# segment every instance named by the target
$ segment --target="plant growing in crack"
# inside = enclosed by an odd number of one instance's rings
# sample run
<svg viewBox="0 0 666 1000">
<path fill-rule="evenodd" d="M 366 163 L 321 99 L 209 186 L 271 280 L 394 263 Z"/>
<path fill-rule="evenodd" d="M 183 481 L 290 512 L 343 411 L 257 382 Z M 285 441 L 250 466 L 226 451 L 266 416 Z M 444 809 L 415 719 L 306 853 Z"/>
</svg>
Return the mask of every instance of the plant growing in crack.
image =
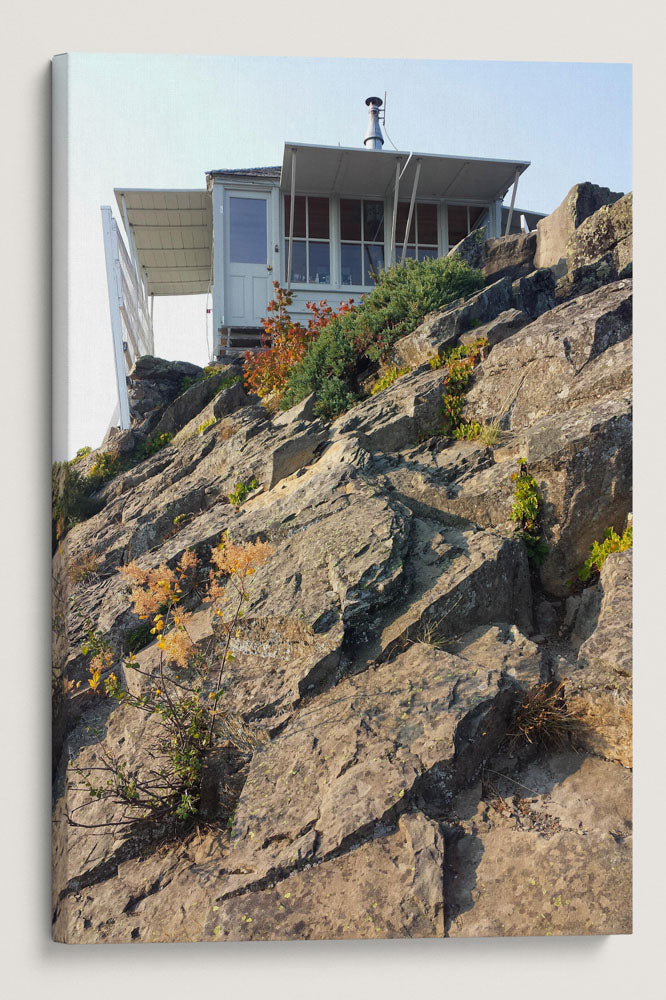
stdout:
<svg viewBox="0 0 666 1000">
<path fill-rule="evenodd" d="M 220 639 L 206 650 L 200 649 L 190 633 L 192 612 L 185 610 L 181 601 L 200 576 L 201 568 L 197 555 L 187 549 L 174 570 L 164 565 L 146 570 L 132 562 L 120 572 L 130 584 L 134 611 L 149 624 L 160 654 L 155 674 L 143 669 L 132 652 L 125 658 L 124 669 L 137 675 L 141 683 L 125 689 L 113 669 L 114 659 L 109 642 L 93 631 L 86 648 L 92 654 L 90 688 L 157 721 L 157 734 L 142 759 L 128 762 L 101 748 L 94 767 L 73 767 L 90 798 L 66 815 L 71 825 L 127 827 L 142 823 L 168 825 L 195 817 L 199 812 L 203 768 L 215 753 L 231 750 L 250 757 L 257 742 L 241 718 L 224 708 L 224 668 L 233 658 L 231 644 L 243 615 L 251 575 L 273 554 L 272 546 L 260 541 L 238 546 L 225 533 L 210 554 L 211 563 L 203 596 L 217 622 Z M 109 800 L 121 808 L 115 819 L 107 824 L 82 822 L 72 814 L 86 808 L 91 800 Z"/>
<path fill-rule="evenodd" d="M 514 499 L 511 511 L 511 519 L 518 524 L 516 533 L 524 542 L 527 548 L 528 559 L 531 566 L 537 567 L 542 564 L 546 557 L 548 549 L 543 533 L 542 520 L 542 499 L 538 484 L 527 468 L 527 460 L 519 457 L 518 462 L 519 470 L 510 476 L 515 483 Z"/>
</svg>

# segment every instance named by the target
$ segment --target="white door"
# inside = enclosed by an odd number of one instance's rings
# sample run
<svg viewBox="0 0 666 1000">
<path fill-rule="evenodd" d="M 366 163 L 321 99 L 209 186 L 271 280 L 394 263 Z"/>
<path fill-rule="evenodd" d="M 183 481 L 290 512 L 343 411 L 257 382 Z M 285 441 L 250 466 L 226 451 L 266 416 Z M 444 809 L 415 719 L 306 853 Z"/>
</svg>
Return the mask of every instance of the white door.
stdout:
<svg viewBox="0 0 666 1000">
<path fill-rule="evenodd" d="M 226 192 L 227 300 L 228 305 L 225 311 L 226 325 L 240 327 L 259 327 L 266 314 L 266 308 L 272 293 L 272 274 L 268 269 L 269 259 L 269 194 L 258 192 Z"/>
</svg>

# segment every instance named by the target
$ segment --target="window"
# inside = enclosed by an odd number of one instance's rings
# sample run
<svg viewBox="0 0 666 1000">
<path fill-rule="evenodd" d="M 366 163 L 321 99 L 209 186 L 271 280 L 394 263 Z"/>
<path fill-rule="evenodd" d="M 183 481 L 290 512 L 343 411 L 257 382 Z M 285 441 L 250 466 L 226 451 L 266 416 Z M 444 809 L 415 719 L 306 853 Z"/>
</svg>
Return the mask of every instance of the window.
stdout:
<svg viewBox="0 0 666 1000">
<path fill-rule="evenodd" d="M 438 240 L 437 205 L 430 203 L 416 203 L 412 216 L 405 257 L 420 260 L 438 257 Z M 409 211 L 409 202 L 399 202 L 396 223 L 396 261 L 401 261 Z"/>
<path fill-rule="evenodd" d="M 301 196 L 294 197 L 294 209 L 292 255 L 291 282 L 331 284 L 330 261 L 329 199 L 321 197 Z M 289 235 L 291 200 L 290 196 L 285 196 L 284 204 L 285 212 L 285 272 L 288 267 L 289 253 Z"/>
<path fill-rule="evenodd" d="M 353 199 L 340 199 L 341 274 L 341 284 L 346 285 L 371 285 L 375 283 L 376 275 L 385 267 L 384 252 L 384 202 L 379 200 Z"/>
<path fill-rule="evenodd" d="M 267 264 L 267 225 L 266 200 L 231 196 L 229 200 L 230 252 L 230 261 L 234 263 Z"/>
<path fill-rule="evenodd" d="M 455 246 L 479 225 L 487 210 L 487 206 L 452 205 L 448 204 L 448 243 L 449 247 Z"/>
</svg>

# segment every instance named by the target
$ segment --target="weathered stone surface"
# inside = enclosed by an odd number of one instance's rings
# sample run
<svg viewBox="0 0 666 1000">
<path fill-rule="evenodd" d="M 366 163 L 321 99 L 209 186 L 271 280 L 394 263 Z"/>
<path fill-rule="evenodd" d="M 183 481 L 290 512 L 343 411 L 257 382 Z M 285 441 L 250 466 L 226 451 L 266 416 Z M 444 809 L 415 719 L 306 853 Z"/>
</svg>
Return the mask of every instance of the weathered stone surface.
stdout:
<svg viewBox="0 0 666 1000">
<path fill-rule="evenodd" d="M 222 856 L 227 847 L 224 836 L 196 835 L 178 857 L 161 854 L 120 862 L 116 879 L 86 889 L 60 905 L 67 915 L 66 938 L 73 942 L 188 941 L 424 937 L 442 937 L 444 932 L 444 905 L 442 883 L 444 844 L 438 825 L 418 811 L 401 815 L 397 828 L 381 833 L 340 857 L 289 875 L 282 881 L 250 894 L 215 903 L 219 882 L 200 878 L 196 867 L 212 855 Z M 63 933 L 65 921 L 61 911 L 57 930 Z"/>
<path fill-rule="evenodd" d="M 314 409 L 316 401 L 315 393 L 311 393 L 301 401 L 286 411 L 278 413 L 273 419 L 274 426 L 282 427 L 297 423 L 304 421 L 309 421 L 314 419 Z"/>
<path fill-rule="evenodd" d="M 461 794 L 453 805 L 463 835 L 447 853 L 448 874 L 444 884 L 449 937 L 608 934 L 631 933 L 631 782 L 629 773 L 618 765 L 576 754 L 558 754 L 549 760 L 532 764 L 505 779 L 503 773 L 489 772 L 484 797 L 481 786 Z"/>
<path fill-rule="evenodd" d="M 512 280 L 519 278 L 533 270 L 533 263 L 536 250 L 536 233 L 521 233 L 487 240 L 484 246 L 484 259 L 482 267 L 484 277 L 487 282 L 491 279 L 496 281 L 503 277 L 508 277 Z"/>
<path fill-rule="evenodd" d="M 576 662 L 560 664 L 560 673 L 568 678 L 569 693 L 568 700 L 572 708 L 587 721 L 590 731 L 586 742 L 594 751 L 630 767 L 632 762 L 632 551 L 628 550 L 608 556 L 602 568 L 598 583 L 584 591 L 571 636 L 574 653 L 579 642 Z"/>
<path fill-rule="evenodd" d="M 144 356 L 137 359 L 129 375 L 128 392 L 130 411 L 133 428 L 138 429 L 147 434 L 158 420 L 161 412 L 180 394 L 184 377 L 199 378 L 204 370 L 200 367 L 186 362 L 173 362 L 151 356 Z"/>
<path fill-rule="evenodd" d="M 537 224 L 537 244 L 534 262 L 536 268 L 557 268 L 560 273 L 564 273 L 566 266 L 567 247 L 571 236 L 575 229 L 602 206 L 612 204 L 622 197 L 621 193 L 612 192 L 608 189 L 588 182 L 573 186 L 556 210 Z"/>
<path fill-rule="evenodd" d="M 464 414 L 469 418 L 490 421 L 500 416 L 503 409 L 507 410 L 501 425 L 514 430 L 528 427 L 541 417 L 566 410 L 579 403 L 602 396 L 631 379 L 631 355 L 613 356 L 609 372 L 604 361 L 596 363 L 608 349 L 630 337 L 632 330 L 632 282 L 627 280 L 615 283 L 556 307 L 496 346 L 475 374 L 474 384 L 466 395 Z"/>
<path fill-rule="evenodd" d="M 99 450 L 119 454 L 126 454 L 130 453 L 135 449 L 137 442 L 137 438 L 135 434 L 132 430 L 122 430 L 117 427 L 110 427 Z"/>
<path fill-rule="evenodd" d="M 632 193 L 607 206 L 603 206 L 585 221 L 572 233 L 567 248 L 567 272 L 557 284 L 556 299 L 561 300 L 587 292 L 619 278 L 631 277 L 633 253 L 632 246 Z"/>
<path fill-rule="evenodd" d="M 175 434 L 200 415 L 199 424 L 207 418 L 200 413 L 208 403 L 215 398 L 213 408 L 214 415 L 218 417 L 250 402 L 250 398 L 244 391 L 242 382 L 236 383 L 218 393 L 219 385 L 228 374 L 225 369 L 221 369 L 220 374 L 202 380 L 189 387 L 164 410 L 153 430 L 153 434 L 169 433 Z"/>
<path fill-rule="evenodd" d="M 618 275 L 632 262 L 633 197 L 630 193 L 609 205 L 604 205 L 588 218 L 572 233 L 567 246 L 567 263 L 569 271 L 574 272 L 577 267 L 593 263 L 610 252 Z"/>
<path fill-rule="evenodd" d="M 388 474 L 403 501 L 454 514 L 485 527 L 492 527 L 511 535 L 516 528 L 510 517 L 515 487 L 512 477 L 518 456 L 527 458 L 530 472 L 537 480 L 543 499 L 543 520 L 549 551 L 539 571 L 544 588 L 552 594 L 565 596 L 569 593 L 568 582 L 587 557 L 591 545 L 611 525 L 621 529 L 632 506 L 631 493 L 632 421 L 629 394 L 617 394 L 575 409 L 544 417 L 514 436 L 511 444 L 493 465 L 488 450 L 474 442 L 463 442 L 453 447 L 415 449 L 404 456 L 404 464 Z M 457 478 L 458 457 L 466 453 L 467 464 Z"/>
<path fill-rule="evenodd" d="M 452 764 L 465 780 L 503 738 L 518 690 L 539 681 L 540 669 L 535 657 L 516 658 L 512 673 L 497 657 L 492 668 L 480 670 L 473 653 L 453 655 L 419 642 L 388 663 L 345 680 L 300 711 L 271 743 L 256 752 L 236 812 L 230 852 L 224 864 L 228 876 L 222 898 L 315 860 L 323 859 L 378 823 L 394 822 L 418 777 L 436 764 Z"/>
<path fill-rule="evenodd" d="M 259 478 L 267 490 L 271 489 L 279 482 L 310 463 L 313 459 L 317 450 L 329 436 L 329 430 L 320 420 L 308 426 L 299 434 L 293 434 L 273 449 Z"/>
<path fill-rule="evenodd" d="M 444 373 L 440 370 L 433 371 L 422 368 L 396 380 L 393 384 L 369 399 L 358 404 L 337 420 L 334 426 L 334 434 L 336 438 L 353 433 L 369 451 L 391 452 L 415 443 L 420 434 L 432 432 L 442 420 L 442 394 L 444 386 Z"/>
<path fill-rule="evenodd" d="M 204 936 L 219 940 L 325 939 L 348 938 L 442 937 L 444 932 L 444 903 L 442 887 L 444 844 L 438 825 L 419 812 L 401 815 L 396 831 L 378 835 L 338 858 L 293 873 L 276 885 L 253 893 L 222 901 L 210 914 Z"/>
<path fill-rule="evenodd" d="M 490 348 L 511 336 L 525 325 L 530 322 L 531 318 L 527 313 L 517 309 L 510 309 L 501 313 L 493 320 L 463 334 L 459 338 L 459 343 L 468 345 L 480 338 L 487 338 Z"/>
<path fill-rule="evenodd" d="M 515 280 L 512 285 L 512 303 L 514 307 L 526 313 L 534 319 L 552 308 L 555 304 L 555 277 L 549 269 L 539 269 Z"/>
<path fill-rule="evenodd" d="M 485 324 L 513 305 L 511 282 L 509 278 L 502 278 L 466 299 L 461 299 L 439 311 L 431 313 L 416 330 L 396 342 L 393 349 L 395 357 L 399 363 L 414 366 L 420 365 L 440 353 L 448 345 L 453 343 L 461 334 L 466 332 L 476 324 Z"/>
</svg>

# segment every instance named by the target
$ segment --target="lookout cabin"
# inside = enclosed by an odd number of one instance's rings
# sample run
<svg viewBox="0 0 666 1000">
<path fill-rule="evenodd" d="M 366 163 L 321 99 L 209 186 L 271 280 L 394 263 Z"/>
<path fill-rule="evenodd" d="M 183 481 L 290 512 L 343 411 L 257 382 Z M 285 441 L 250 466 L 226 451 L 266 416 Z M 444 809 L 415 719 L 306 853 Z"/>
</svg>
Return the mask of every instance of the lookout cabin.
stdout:
<svg viewBox="0 0 666 1000">
<path fill-rule="evenodd" d="M 211 361 L 261 347 L 262 325 L 276 280 L 293 292 L 292 317 L 306 320 L 308 301 L 325 299 L 333 308 L 352 297 L 356 302 L 374 286 L 378 272 L 404 260 L 443 257 L 470 232 L 484 227 L 486 239 L 533 229 L 542 215 L 514 207 L 518 181 L 530 162 L 385 150 L 381 128 L 382 100 L 368 97 L 368 126 L 361 148 L 285 142 L 281 166 L 209 170 L 205 188 L 193 190 L 114 189 L 118 210 L 124 225 L 127 247 L 108 205 L 102 210 L 121 427 L 130 426 L 125 377 L 137 355 L 153 353 L 152 308 L 154 296 L 210 294 L 213 337 Z M 511 189 L 510 205 L 502 204 Z"/>
</svg>

